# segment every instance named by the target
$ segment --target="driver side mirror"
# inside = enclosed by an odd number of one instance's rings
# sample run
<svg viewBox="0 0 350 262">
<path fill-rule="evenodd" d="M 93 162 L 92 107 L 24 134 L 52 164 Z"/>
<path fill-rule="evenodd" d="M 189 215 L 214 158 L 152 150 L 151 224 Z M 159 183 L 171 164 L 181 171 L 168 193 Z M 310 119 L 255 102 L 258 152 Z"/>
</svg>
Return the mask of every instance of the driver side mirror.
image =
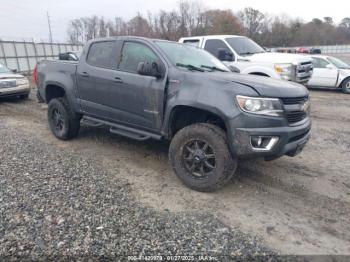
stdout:
<svg viewBox="0 0 350 262">
<path fill-rule="evenodd" d="M 328 69 L 334 69 L 335 67 L 331 64 L 327 64 L 326 67 Z"/>
<path fill-rule="evenodd" d="M 162 77 L 163 75 L 161 68 L 157 62 L 151 62 L 153 63 L 147 62 L 140 62 L 138 65 L 137 69 L 137 73 L 141 75 L 148 76 L 152 76 L 157 78 L 158 79 Z"/>
<path fill-rule="evenodd" d="M 13 73 L 17 73 L 19 71 L 16 69 L 11 69 L 12 74 Z"/>
<path fill-rule="evenodd" d="M 232 52 L 227 49 L 223 48 L 218 48 L 217 54 L 218 54 L 217 56 L 219 60 L 224 61 L 234 61 L 234 56 Z"/>
</svg>

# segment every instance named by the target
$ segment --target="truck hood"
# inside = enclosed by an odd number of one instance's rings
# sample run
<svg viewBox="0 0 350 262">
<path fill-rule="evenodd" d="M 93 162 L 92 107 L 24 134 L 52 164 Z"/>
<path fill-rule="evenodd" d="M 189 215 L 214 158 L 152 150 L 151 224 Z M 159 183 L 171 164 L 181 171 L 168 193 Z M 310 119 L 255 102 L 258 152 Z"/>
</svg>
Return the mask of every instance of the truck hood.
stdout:
<svg viewBox="0 0 350 262">
<path fill-rule="evenodd" d="M 271 52 L 273 53 L 260 53 L 249 56 L 246 56 L 241 59 L 246 60 L 253 62 L 257 62 L 276 63 L 291 63 L 296 64 L 304 62 L 310 62 L 312 61 L 310 57 L 304 55 L 292 54 L 279 53 L 275 53 Z"/>
<path fill-rule="evenodd" d="M 261 76 L 247 75 L 242 74 L 230 73 L 210 72 L 212 73 L 204 73 L 213 81 L 224 81 L 225 83 L 230 82 L 241 84 L 254 89 L 259 95 L 266 97 L 282 98 L 287 97 L 303 97 L 309 94 L 308 90 L 303 85 L 288 81 L 279 80 Z"/>
<path fill-rule="evenodd" d="M 10 73 L 0 73 L 0 80 L 5 79 L 13 79 L 24 78 L 24 76 L 18 74 Z"/>
</svg>

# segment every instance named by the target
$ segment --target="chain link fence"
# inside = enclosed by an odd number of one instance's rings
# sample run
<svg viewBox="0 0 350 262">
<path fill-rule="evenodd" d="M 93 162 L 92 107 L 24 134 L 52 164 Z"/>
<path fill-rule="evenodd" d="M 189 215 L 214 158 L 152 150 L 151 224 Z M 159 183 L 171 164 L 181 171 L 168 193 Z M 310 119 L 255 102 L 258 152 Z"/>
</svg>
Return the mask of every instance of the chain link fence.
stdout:
<svg viewBox="0 0 350 262">
<path fill-rule="evenodd" d="M 15 69 L 19 72 L 25 74 L 29 74 L 33 71 L 35 66 L 38 61 L 45 59 L 57 59 L 59 54 L 70 51 L 81 51 L 84 45 L 77 45 L 65 43 L 37 43 L 33 41 L 8 41 L 0 39 L 0 63 L 4 64 L 10 69 Z"/>
</svg>

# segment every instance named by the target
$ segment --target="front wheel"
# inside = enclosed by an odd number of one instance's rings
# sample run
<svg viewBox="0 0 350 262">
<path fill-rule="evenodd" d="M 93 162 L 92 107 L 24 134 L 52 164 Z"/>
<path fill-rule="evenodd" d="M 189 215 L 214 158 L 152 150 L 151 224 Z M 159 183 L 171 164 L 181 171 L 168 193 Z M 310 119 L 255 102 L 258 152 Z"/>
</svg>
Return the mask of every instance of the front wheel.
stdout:
<svg viewBox="0 0 350 262">
<path fill-rule="evenodd" d="M 49 102 L 48 109 L 48 119 L 50 128 L 53 134 L 58 138 L 62 140 L 67 140 L 77 136 L 80 128 L 80 119 L 78 115 L 70 108 L 68 101 L 64 98 L 56 98 L 58 99 L 53 99 Z"/>
<path fill-rule="evenodd" d="M 225 185 L 233 176 L 237 167 L 237 159 L 232 158 L 230 153 L 226 134 L 218 127 L 214 125 L 202 123 L 188 126 L 177 132 L 171 143 L 169 151 L 169 158 L 176 175 L 182 180 L 185 185 L 197 191 L 204 192 L 209 192 L 214 191 Z"/>
<path fill-rule="evenodd" d="M 343 93 L 348 94 L 350 94 L 350 78 L 346 80 L 345 80 L 342 85 L 342 89 Z"/>
</svg>

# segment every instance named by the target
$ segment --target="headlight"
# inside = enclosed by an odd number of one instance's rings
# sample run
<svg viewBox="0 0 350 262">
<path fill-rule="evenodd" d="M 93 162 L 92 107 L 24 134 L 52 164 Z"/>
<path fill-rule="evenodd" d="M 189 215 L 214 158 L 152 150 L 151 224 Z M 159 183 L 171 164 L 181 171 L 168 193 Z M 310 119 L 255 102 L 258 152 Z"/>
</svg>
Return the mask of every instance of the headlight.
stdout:
<svg viewBox="0 0 350 262">
<path fill-rule="evenodd" d="M 273 98 L 265 98 L 249 97 L 237 95 L 236 98 L 239 105 L 242 110 L 249 113 L 262 115 L 275 116 L 282 116 L 283 112 L 282 104 L 281 103 L 279 99 Z"/>
<path fill-rule="evenodd" d="M 16 86 L 27 85 L 29 84 L 29 82 L 26 78 L 22 78 L 20 79 L 16 79 Z"/>
<path fill-rule="evenodd" d="M 288 64 L 275 64 L 275 66 L 274 67 L 276 72 L 281 75 L 281 77 L 287 80 L 291 80 L 291 78 L 293 74 L 293 66 L 294 65 L 286 63 Z"/>
</svg>

